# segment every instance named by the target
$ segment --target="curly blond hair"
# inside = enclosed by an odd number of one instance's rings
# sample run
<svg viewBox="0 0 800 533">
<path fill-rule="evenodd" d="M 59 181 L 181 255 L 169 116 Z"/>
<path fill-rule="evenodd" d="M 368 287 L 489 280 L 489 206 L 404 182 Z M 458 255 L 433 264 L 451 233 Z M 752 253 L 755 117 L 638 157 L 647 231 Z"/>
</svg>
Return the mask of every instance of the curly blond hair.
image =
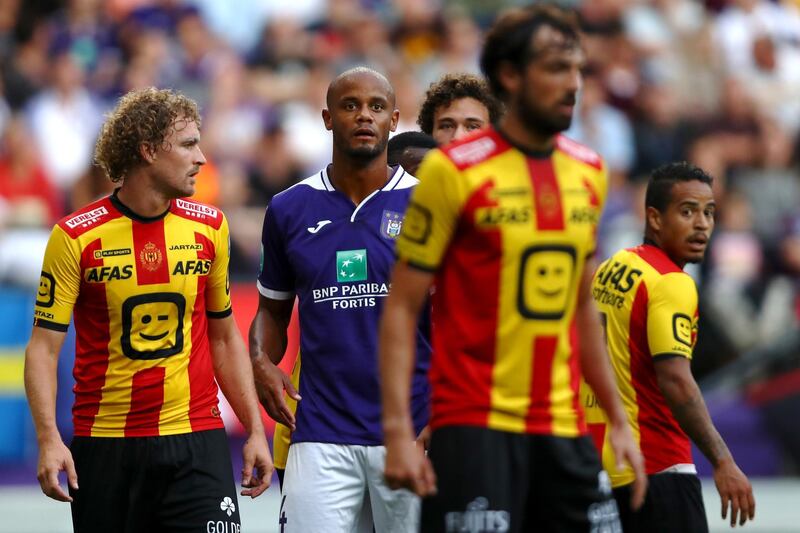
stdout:
<svg viewBox="0 0 800 533">
<path fill-rule="evenodd" d="M 139 149 L 143 144 L 153 151 L 158 148 L 169 149 L 164 140 L 171 134 L 177 120 L 195 121 L 199 128 L 201 121 L 196 103 L 182 94 L 169 90 L 159 90 L 152 87 L 129 92 L 121 98 L 116 108 L 108 115 L 96 141 L 94 160 L 114 184 L 121 181 L 131 170 L 145 162 Z"/>
</svg>

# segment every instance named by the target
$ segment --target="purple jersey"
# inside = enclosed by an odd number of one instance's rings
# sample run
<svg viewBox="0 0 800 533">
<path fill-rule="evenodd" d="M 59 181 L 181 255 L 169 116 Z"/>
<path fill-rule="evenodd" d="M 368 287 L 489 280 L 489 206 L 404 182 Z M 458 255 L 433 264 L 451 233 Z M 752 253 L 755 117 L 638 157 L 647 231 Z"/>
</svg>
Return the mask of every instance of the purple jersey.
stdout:
<svg viewBox="0 0 800 533">
<path fill-rule="evenodd" d="M 389 292 L 390 275 L 395 261 L 394 247 L 416 179 L 398 167 L 384 187 L 365 198 L 358 206 L 333 187 L 325 170 L 276 195 L 267 208 L 262 235 L 262 263 L 257 287 L 263 296 L 274 299 L 299 298 L 301 371 L 300 392 L 303 398 L 298 404 L 292 442 L 318 442 L 363 445 L 382 445 L 380 393 L 378 374 L 378 326 L 384 300 Z M 430 358 L 429 315 L 426 310 L 417 327 L 417 355 L 412 387 L 411 408 L 417 433 L 427 424 L 429 416 L 429 390 L 427 376 Z"/>
</svg>

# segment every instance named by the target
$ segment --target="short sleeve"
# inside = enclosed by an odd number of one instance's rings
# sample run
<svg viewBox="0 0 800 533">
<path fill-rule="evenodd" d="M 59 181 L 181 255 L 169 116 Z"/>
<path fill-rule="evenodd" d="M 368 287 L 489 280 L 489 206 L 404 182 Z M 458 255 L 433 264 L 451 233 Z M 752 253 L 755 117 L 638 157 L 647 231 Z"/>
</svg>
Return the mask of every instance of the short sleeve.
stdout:
<svg viewBox="0 0 800 533">
<path fill-rule="evenodd" d="M 66 331 L 70 322 L 72 311 L 79 294 L 81 279 L 80 256 L 79 244 L 65 233 L 59 226 L 55 226 L 50 236 L 45 253 L 34 309 L 34 325 L 58 331 Z"/>
<path fill-rule="evenodd" d="M 230 236 L 227 218 L 223 215 L 222 222 L 214 237 L 215 253 L 209 273 L 206 288 L 206 314 L 212 318 L 223 318 L 231 314 L 232 308 L 230 294 L 229 266 L 230 258 Z"/>
<path fill-rule="evenodd" d="M 450 162 L 442 152 L 434 149 L 424 160 L 417 173 L 420 183 L 416 186 L 407 209 L 396 249 L 398 257 L 413 266 L 422 270 L 433 271 L 437 270 L 457 225 L 463 201 L 460 186 L 463 179 L 456 167 Z"/>
<path fill-rule="evenodd" d="M 697 332 L 697 309 L 698 299 L 696 287 L 691 277 L 681 271 L 663 275 L 653 287 L 648 287 L 647 324 L 647 331 L 649 347 L 652 356 L 679 355 L 691 359 Z"/>
<path fill-rule="evenodd" d="M 262 232 L 261 245 L 261 264 L 257 284 L 260 295 L 277 300 L 287 300 L 295 297 L 294 274 L 289 261 L 284 241 L 284 236 L 278 220 L 279 214 L 271 203 L 266 210 Z"/>
</svg>

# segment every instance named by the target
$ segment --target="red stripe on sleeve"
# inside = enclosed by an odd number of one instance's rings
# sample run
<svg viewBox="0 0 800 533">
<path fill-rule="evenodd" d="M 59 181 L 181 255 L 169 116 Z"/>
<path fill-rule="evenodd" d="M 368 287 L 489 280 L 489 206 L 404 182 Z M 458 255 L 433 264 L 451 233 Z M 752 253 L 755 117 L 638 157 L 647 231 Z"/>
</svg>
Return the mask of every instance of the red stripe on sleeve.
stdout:
<svg viewBox="0 0 800 533">
<path fill-rule="evenodd" d="M 560 190 L 551 158 L 541 159 L 527 158 L 530 177 L 533 185 L 537 227 L 540 230 L 563 230 L 565 226 Z"/>
<path fill-rule="evenodd" d="M 530 398 L 531 402 L 526 419 L 526 431 L 530 433 L 543 433 L 548 434 L 552 433 L 552 418 L 551 407 L 552 371 L 554 358 L 558 342 L 558 336 L 539 336 L 534 338 L 533 351 L 533 361 Z"/>
<path fill-rule="evenodd" d="M 102 397 L 102 390 L 104 385 L 109 362 L 108 346 L 110 341 L 109 320 L 105 283 L 88 283 L 82 280 L 74 311 L 74 323 L 76 334 L 76 352 L 73 373 L 75 378 L 73 412 L 74 433 L 78 436 L 90 436 Z M 83 249 L 81 259 L 81 271 L 84 278 L 86 269 L 103 266 L 103 259 L 94 258 L 94 252 L 102 249 L 101 239 L 96 239 Z"/>
<path fill-rule="evenodd" d="M 207 323 L 205 299 L 207 276 L 198 276 L 197 287 L 197 294 L 191 318 L 192 332 L 192 349 L 190 354 L 188 367 L 190 394 L 189 417 L 193 431 L 224 427 L 219 412 L 217 395 L 218 389 L 214 376 L 207 331 Z M 198 259 L 213 260 L 215 251 L 213 242 L 200 233 L 195 233 L 195 242 L 203 245 L 203 249 L 197 252 Z"/>
<path fill-rule="evenodd" d="M 152 222 L 144 223 L 133 220 L 132 225 L 137 278 L 137 285 L 169 283 L 169 268 L 166 250 L 164 226 L 164 218 Z"/>
<path fill-rule="evenodd" d="M 166 368 L 162 367 L 153 367 L 137 371 L 132 378 L 130 410 L 127 415 L 125 429 L 125 437 L 150 436 L 159 435 L 159 418 L 164 399 L 164 381 Z"/>
</svg>

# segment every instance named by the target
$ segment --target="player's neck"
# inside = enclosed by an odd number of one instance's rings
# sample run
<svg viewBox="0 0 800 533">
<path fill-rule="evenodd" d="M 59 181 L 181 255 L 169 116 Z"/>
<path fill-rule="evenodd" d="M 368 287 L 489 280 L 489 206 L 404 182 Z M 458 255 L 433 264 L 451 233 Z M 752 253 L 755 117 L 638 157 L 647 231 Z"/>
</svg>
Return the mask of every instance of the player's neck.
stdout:
<svg viewBox="0 0 800 533">
<path fill-rule="evenodd" d="M 331 182 L 336 189 L 347 197 L 356 205 L 360 204 L 364 199 L 375 191 L 380 189 L 386 184 L 392 170 L 387 166 L 386 154 L 369 160 L 359 160 L 334 151 L 331 165 L 327 169 Z"/>
<path fill-rule="evenodd" d="M 646 232 L 644 237 L 643 244 L 652 246 L 660 250 L 674 263 L 680 268 L 682 269 L 686 266 L 686 261 L 681 260 L 674 257 L 669 254 L 660 243 L 659 239 L 655 236 L 649 232 Z"/>
<path fill-rule="evenodd" d="M 165 213 L 169 208 L 171 199 L 166 197 L 157 190 L 149 185 L 145 176 L 132 176 L 123 182 L 122 186 L 117 191 L 117 199 L 125 206 L 138 216 L 145 218 L 150 218 L 159 216 Z"/>
<path fill-rule="evenodd" d="M 510 141 L 524 150 L 529 152 L 544 153 L 551 152 L 555 144 L 556 135 L 535 132 L 525 125 L 517 113 L 510 109 L 499 122 L 498 128 Z"/>
</svg>

